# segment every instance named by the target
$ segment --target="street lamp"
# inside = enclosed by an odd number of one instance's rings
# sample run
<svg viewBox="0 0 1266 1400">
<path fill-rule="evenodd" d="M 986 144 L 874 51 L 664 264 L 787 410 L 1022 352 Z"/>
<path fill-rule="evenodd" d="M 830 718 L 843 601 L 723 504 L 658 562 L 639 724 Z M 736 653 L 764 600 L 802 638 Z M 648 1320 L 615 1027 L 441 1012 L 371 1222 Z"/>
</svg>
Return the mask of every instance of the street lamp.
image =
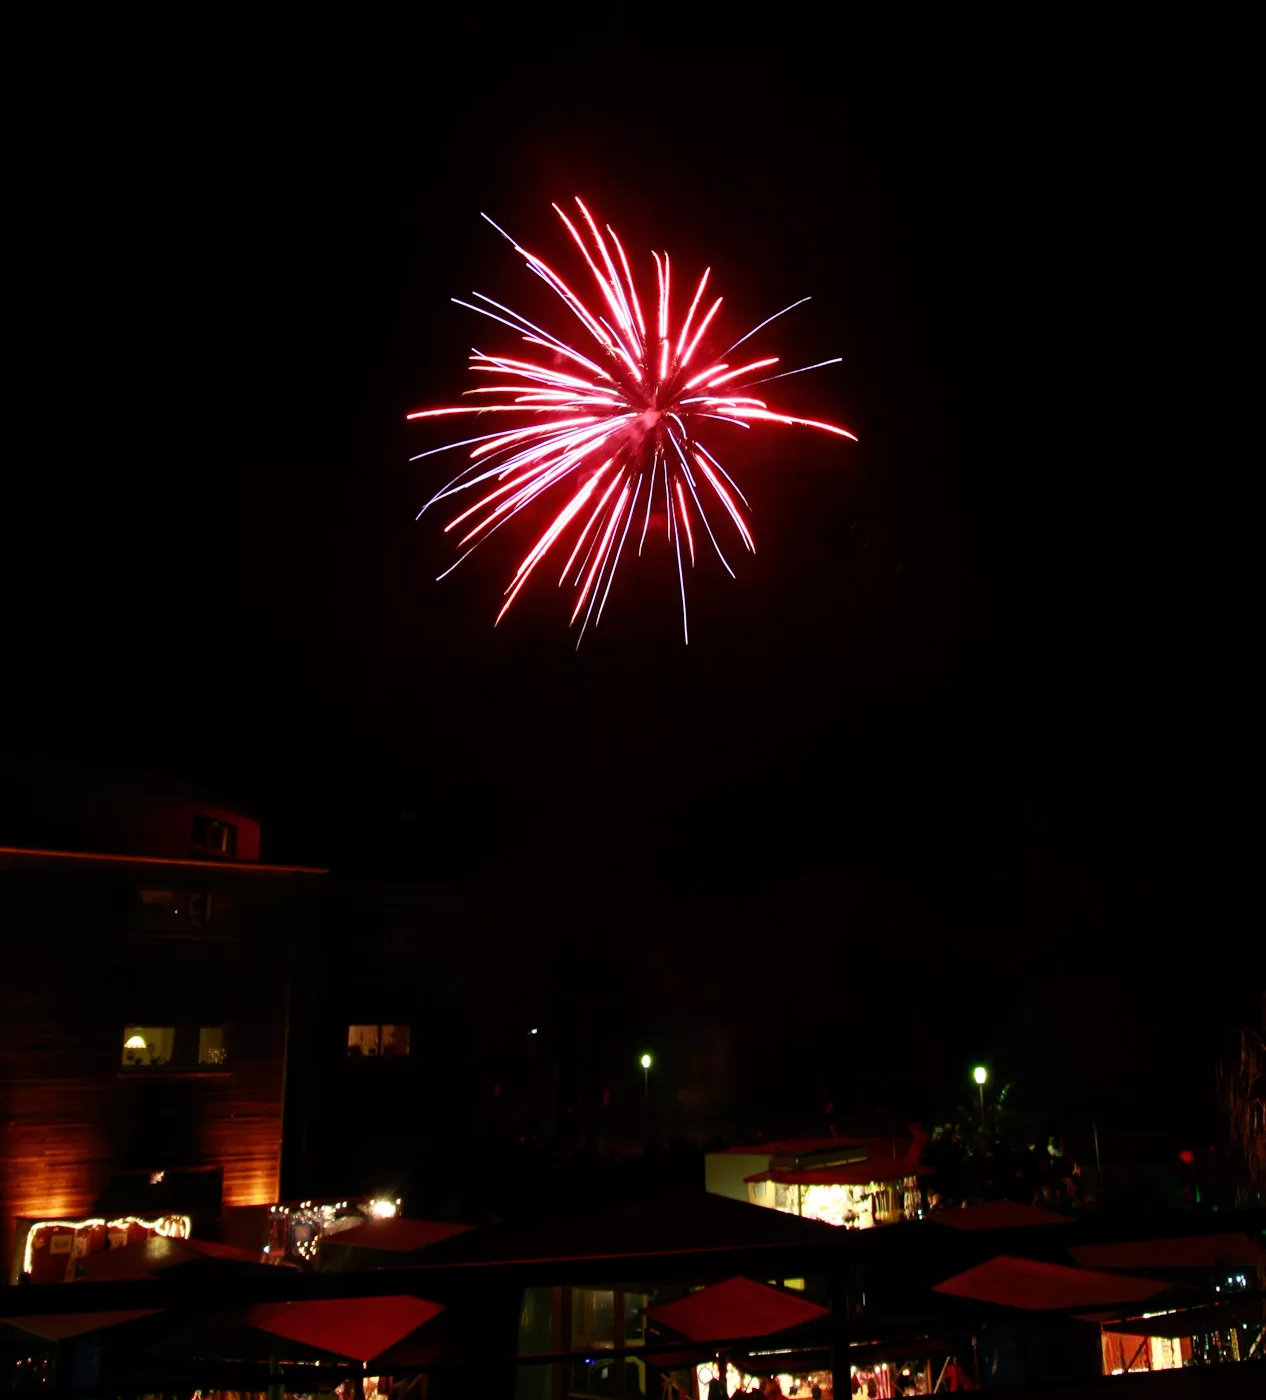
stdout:
<svg viewBox="0 0 1266 1400">
<path fill-rule="evenodd" d="M 648 1053 L 643 1053 L 640 1058 L 639 1062 L 644 1072 L 644 1099 L 647 1103 L 649 1099 L 649 1070 L 653 1063 L 652 1056 Z"/>
<path fill-rule="evenodd" d="M 984 1086 L 988 1077 L 986 1068 L 982 1066 L 976 1066 L 973 1071 L 973 1079 L 978 1087 L 980 1108 L 980 1118 L 982 1131 L 984 1122 Z"/>
</svg>

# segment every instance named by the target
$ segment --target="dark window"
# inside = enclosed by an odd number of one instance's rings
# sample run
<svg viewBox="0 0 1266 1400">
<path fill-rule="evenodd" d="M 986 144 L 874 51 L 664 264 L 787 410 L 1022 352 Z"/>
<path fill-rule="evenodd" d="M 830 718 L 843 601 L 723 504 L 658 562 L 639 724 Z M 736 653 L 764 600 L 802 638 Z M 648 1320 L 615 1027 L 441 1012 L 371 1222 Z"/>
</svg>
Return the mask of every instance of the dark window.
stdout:
<svg viewBox="0 0 1266 1400">
<path fill-rule="evenodd" d="M 144 931 L 154 933 L 176 933 L 188 931 L 219 931 L 232 927 L 235 922 L 236 908 L 231 895 L 218 891 L 179 889 L 141 889 L 140 894 L 140 909 L 139 926 Z"/>
<path fill-rule="evenodd" d="M 237 829 L 235 825 L 199 814 L 194 816 L 193 825 L 192 844 L 199 852 L 231 859 L 235 858 Z"/>
</svg>

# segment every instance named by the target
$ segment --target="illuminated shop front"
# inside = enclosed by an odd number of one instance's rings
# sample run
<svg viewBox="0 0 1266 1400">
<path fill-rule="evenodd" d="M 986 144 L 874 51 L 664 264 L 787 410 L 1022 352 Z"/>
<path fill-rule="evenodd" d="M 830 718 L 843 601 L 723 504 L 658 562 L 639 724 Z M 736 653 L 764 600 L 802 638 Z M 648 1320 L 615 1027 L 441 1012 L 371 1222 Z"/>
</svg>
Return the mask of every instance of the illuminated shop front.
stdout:
<svg viewBox="0 0 1266 1400">
<path fill-rule="evenodd" d="M 932 1361 L 920 1362 L 898 1362 L 880 1361 L 861 1366 L 850 1366 L 851 1395 L 854 1400 L 895 1400 L 899 1397 L 934 1394 L 937 1380 Z M 732 1363 L 726 1363 L 725 1395 L 773 1395 L 771 1380 L 777 1384 L 779 1394 L 789 1400 L 835 1400 L 831 1371 L 809 1369 L 776 1373 L 772 1376 L 750 1372 Z M 720 1362 L 707 1362 L 694 1368 L 699 1400 L 712 1400 L 721 1370 Z M 949 1365 L 955 1366 L 955 1388 L 963 1388 L 967 1378 L 952 1362 L 942 1368 L 940 1380 L 949 1374 Z"/>
<path fill-rule="evenodd" d="M 771 1170 L 747 1179 L 748 1201 L 787 1213 L 846 1228 L 861 1229 L 917 1218 L 921 1203 L 919 1176 L 927 1170 L 904 1164 L 866 1162 L 805 1170 Z"/>
<path fill-rule="evenodd" d="M 181 1239 L 190 1237 L 191 1219 L 184 1215 L 166 1215 L 148 1219 L 128 1215 L 111 1218 L 53 1219 L 19 1222 L 25 1238 L 20 1240 L 22 1252 L 22 1274 L 25 1281 L 33 1283 L 49 1283 L 67 1281 L 75 1277 L 77 1262 L 93 1254 L 156 1236 Z"/>
</svg>

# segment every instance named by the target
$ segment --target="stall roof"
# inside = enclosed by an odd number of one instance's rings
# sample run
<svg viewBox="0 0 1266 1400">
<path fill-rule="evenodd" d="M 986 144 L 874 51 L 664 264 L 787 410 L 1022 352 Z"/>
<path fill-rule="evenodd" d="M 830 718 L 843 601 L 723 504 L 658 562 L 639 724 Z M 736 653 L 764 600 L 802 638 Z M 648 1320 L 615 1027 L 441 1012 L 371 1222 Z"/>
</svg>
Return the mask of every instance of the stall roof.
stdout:
<svg viewBox="0 0 1266 1400">
<path fill-rule="evenodd" d="M 691 1294 L 677 1302 L 649 1307 L 645 1313 L 648 1319 L 671 1329 L 689 1340 L 698 1341 L 769 1336 L 827 1315 L 827 1309 L 746 1277 L 735 1277 Z"/>
<path fill-rule="evenodd" d="M 240 1318 L 253 1328 L 309 1346 L 364 1362 L 373 1360 L 443 1311 L 441 1304 L 410 1296 L 388 1296 L 255 1305 L 244 1310 Z"/>
<path fill-rule="evenodd" d="M 1050 1311 L 1083 1307 L 1105 1307 L 1146 1301 L 1167 1290 L 1171 1285 L 1157 1280 L 1134 1278 L 1029 1259 L 1000 1255 L 934 1286 L 934 1291 L 944 1295 L 1032 1311 Z"/>
<path fill-rule="evenodd" d="M 1213 1269 L 1223 1265 L 1229 1268 L 1252 1269 L 1258 1265 L 1258 1247 L 1247 1234 L 1221 1234 L 1073 1246 L 1068 1251 L 1080 1265 L 1089 1268 L 1129 1271 L 1134 1270 Z"/>
<path fill-rule="evenodd" d="M 403 1217 L 381 1219 L 370 1219 L 361 1224 L 328 1236 L 323 1241 L 323 1247 L 333 1246 L 377 1250 L 395 1253 L 409 1253 L 426 1248 L 443 1240 L 468 1231 L 472 1227 L 452 1223 L 416 1220 Z"/>
<path fill-rule="evenodd" d="M 1071 1217 L 1015 1202 L 1001 1200 L 978 1205 L 932 1212 L 927 1218 L 940 1225 L 966 1231 L 1010 1229 L 1071 1223 Z"/>
<path fill-rule="evenodd" d="M 1242 1298 L 1237 1300 L 1164 1312 L 1105 1324 L 1104 1331 L 1130 1335 L 1175 1338 L 1198 1336 L 1244 1324 L 1260 1324 L 1261 1316 L 1260 1302 L 1252 1298 Z"/>
<path fill-rule="evenodd" d="M 837 1227 L 704 1192 L 687 1192 L 622 1205 L 594 1215 L 528 1227 L 480 1229 L 448 1240 L 436 1247 L 435 1261 L 457 1263 L 573 1260 L 784 1246 L 810 1245 L 840 1239 Z"/>
<path fill-rule="evenodd" d="M 57 1342 L 107 1329 L 139 1318 L 156 1315 L 158 1309 L 120 1310 L 107 1312 L 73 1313 L 4 1318 L 5 1324 L 34 1334 L 47 1341 Z"/>
<path fill-rule="evenodd" d="M 154 1236 L 88 1256 L 79 1264 L 80 1281 L 100 1281 L 154 1278 L 176 1269 L 239 1270 L 246 1268 L 275 1268 L 281 1266 L 281 1261 L 272 1261 L 260 1252 L 211 1241 Z"/>
<path fill-rule="evenodd" d="M 865 1185 L 892 1181 L 929 1174 L 933 1169 L 907 1159 L 888 1158 L 871 1160 L 831 1167 L 800 1170 L 770 1170 L 744 1178 L 748 1182 L 772 1181 L 781 1184 L 812 1185 Z"/>
</svg>

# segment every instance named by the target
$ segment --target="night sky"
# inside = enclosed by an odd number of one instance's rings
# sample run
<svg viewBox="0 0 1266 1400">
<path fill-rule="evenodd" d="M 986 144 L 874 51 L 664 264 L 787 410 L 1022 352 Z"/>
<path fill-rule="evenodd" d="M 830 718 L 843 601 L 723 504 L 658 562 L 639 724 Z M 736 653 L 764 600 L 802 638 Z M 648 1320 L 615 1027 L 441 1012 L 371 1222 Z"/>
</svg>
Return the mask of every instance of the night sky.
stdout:
<svg viewBox="0 0 1266 1400">
<path fill-rule="evenodd" d="M 631 988 L 661 1038 L 696 1015 L 703 992 L 761 1043 L 830 1045 L 823 1095 L 922 1111 L 979 1056 L 1079 1125 L 1090 1111 L 1174 1139 L 1207 1132 L 1221 1031 L 1256 1013 L 1262 959 L 1235 891 L 1244 856 L 1235 732 L 1244 703 L 1218 514 L 1232 513 L 1234 463 L 1196 434 L 1215 332 L 1206 318 L 1233 279 L 1239 201 L 1206 137 L 1235 127 L 1224 101 L 1175 82 L 1179 35 L 864 32 L 846 18 L 724 33 L 726 13 L 655 29 L 610 7 L 597 22 L 549 10 L 492 38 L 494 10 L 405 32 L 326 27 L 160 32 L 108 25 L 32 39 L 16 170 L 22 254 L 10 267 L 29 321 L 9 476 L 33 488 L 10 513 L 12 746 L 195 776 L 262 814 L 268 855 L 406 875 L 486 909 L 489 961 L 503 979 L 564 933 Z M 498 631 L 490 626 L 519 541 L 490 547 L 440 585 L 449 547 L 422 503 L 444 479 L 442 461 L 407 459 L 444 439 L 403 416 L 461 392 L 466 350 L 503 342 L 447 300 L 475 289 L 539 311 L 534 281 L 478 215 L 484 209 L 530 247 L 567 259 L 548 206 L 578 192 L 639 252 L 667 245 L 681 271 L 709 264 L 735 334 L 801 294 L 815 299 L 760 343 L 795 364 L 841 353 L 844 364 L 789 383 L 785 402 L 850 425 L 859 445 L 769 429 L 727 457 L 752 501 L 757 547 L 732 582 L 700 562 L 686 650 L 665 551 L 621 571 L 601 629 L 575 654 L 557 594 L 530 590 Z"/>
</svg>

